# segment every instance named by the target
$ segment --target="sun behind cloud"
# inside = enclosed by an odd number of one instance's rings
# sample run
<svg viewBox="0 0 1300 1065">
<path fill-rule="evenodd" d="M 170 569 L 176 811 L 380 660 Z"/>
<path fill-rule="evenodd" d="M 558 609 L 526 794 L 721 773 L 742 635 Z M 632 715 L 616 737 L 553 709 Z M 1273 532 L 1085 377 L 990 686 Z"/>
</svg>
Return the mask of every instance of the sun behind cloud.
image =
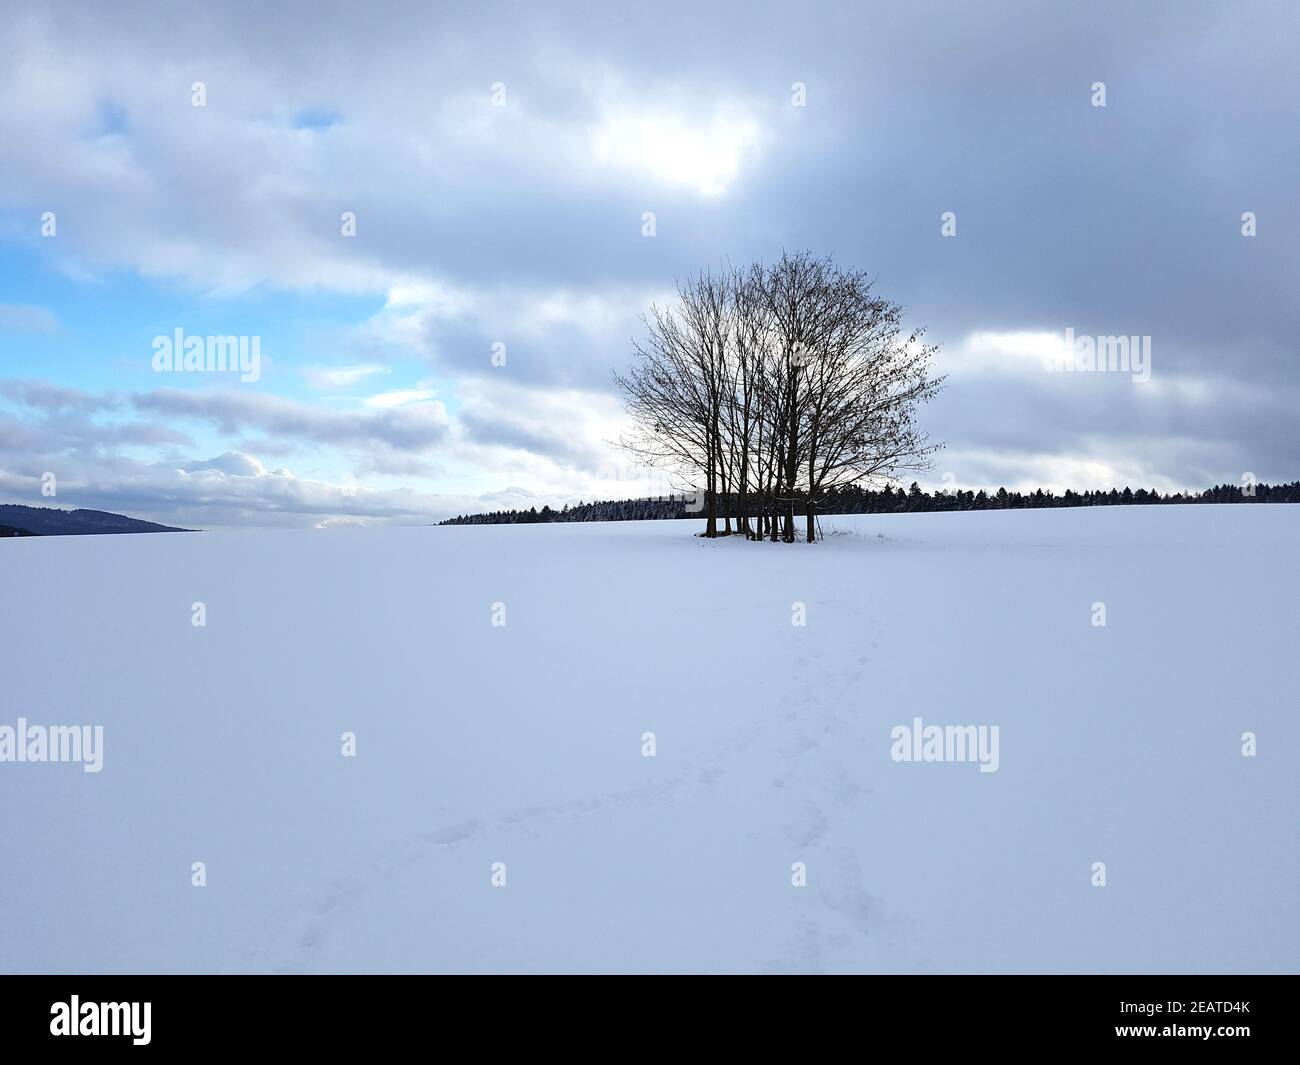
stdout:
<svg viewBox="0 0 1300 1065">
<path fill-rule="evenodd" d="M 716 113 L 705 121 L 693 120 L 671 112 L 619 112 L 609 114 L 592 132 L 592 147 L 595 160 L 615 167 L 651 173 L 669 184 L 690 187 L 709 198 L 726 192 L 738 178 L 743 162 L 757 151 L 761 138 L 761 128 L 753 118 L 732 109 Z"/>
</svg>

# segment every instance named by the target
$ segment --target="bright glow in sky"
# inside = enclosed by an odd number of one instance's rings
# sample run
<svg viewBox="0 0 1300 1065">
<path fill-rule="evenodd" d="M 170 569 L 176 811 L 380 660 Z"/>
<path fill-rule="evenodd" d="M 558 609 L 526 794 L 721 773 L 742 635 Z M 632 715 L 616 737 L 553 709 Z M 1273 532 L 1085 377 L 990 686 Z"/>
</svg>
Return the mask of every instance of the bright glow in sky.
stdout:
<svg viewBox="0 0 1300 1065">
<path fill-rule="evenodd" d="M 759 146 L 759 126 L 753 119 L 736 114 L 715 115 L 703 121 L 689 116 L 667 113 L 616 114 L 606 118 L 593 134 L 593 152 L 597 161 L 622 168 L 647 172 L 671 184 L 690 187 L 704 196 L 718 196 L 726 192 L 739 176 L 743 163 Z"/>
</svg>

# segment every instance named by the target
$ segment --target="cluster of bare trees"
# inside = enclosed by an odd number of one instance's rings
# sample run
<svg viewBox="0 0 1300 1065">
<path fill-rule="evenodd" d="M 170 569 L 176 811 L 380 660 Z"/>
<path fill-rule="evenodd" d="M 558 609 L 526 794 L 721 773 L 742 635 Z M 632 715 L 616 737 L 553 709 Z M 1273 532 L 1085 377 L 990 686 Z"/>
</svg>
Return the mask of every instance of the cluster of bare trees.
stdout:
<svg viewBox="0 0 1300 1065">
<path fill-rule="evenodd" d="M 926 469 L 933 447 L 915 424 L 916 407 L 936 393 L 942 381 L 929 375 L 935 348 L 921 343 L 922 330 L 903 333 L 901 306 L 874 294 L 868 277 L 807 253 L 786 253 L 774 264 L 706 271 L 678 285 L 678 300 L 672 307 L 652 307 L 644 319 L 647 337 L 635 346 L 633 363 L 626 376 L 617 376 L 634 428 L 622 444 L 642 462 L 668 472 L 697 490 L 703 484 L 708 537 L 737 532 L 753 539 L 796 541 L 796 508 L 807 515 L 806 540 L 814 542 L 817 502 L 831 489 L 895 478 L 905 471 Z"/>
</svg>

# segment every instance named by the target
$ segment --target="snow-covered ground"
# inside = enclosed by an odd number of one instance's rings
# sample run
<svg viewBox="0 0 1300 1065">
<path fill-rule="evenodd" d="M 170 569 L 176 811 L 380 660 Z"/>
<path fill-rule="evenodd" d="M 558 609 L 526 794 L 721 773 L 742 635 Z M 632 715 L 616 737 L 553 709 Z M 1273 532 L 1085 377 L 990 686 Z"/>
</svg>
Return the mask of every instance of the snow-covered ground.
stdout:
<svg viewBox="0 0 1300 1065">
<path fill-rule="evenodd" d="M 1 723 L 103 725 L 103 771 L 66 764 L 0 763 L 0 971 L 1296 971 L 1298 952 L 1297 785 L 1300 507 L 1239 505 L 831 518 L 836 535 L 814 547 L 699 540 L 685 522 L 40 538 L 0 543 Z M 923 724 L 999 726 L 998 764 L 894 762 L 892 728 Z M 207 886 L 192 887 L 192 863 L 205 862 Z M 343 732 L 356 733 L 356 757 L 341 754 Z M 206 604 L 207 627 L 191 625 L 195 601 Z M 1242 757 L 1244 732 L 1257 736 L 1257 755 Z M 793 863 L 805 863 L 807 886 L 793 886 Z M 505 863 L 505 887 L 492 886 L 493 863 Z M 1093 886 L 1095 862 L 1105 862 L 1106 887 Z"/>
</svg>

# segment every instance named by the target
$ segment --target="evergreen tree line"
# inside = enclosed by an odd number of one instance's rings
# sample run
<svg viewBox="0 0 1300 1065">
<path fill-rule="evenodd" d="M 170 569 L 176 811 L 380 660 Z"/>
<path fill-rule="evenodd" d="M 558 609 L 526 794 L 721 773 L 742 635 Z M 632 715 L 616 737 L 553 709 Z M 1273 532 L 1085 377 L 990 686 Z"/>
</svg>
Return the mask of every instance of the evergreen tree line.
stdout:
<svg viewBox="0 0 1300 1065">
<path fill-rule="evenodd" d="M 908 490 L 887 487 L 876 491 L 855 484 L 828 491 L 814 508 L 814 514 L 909 513 L 914 512 L 969 511 L 1102 506 L 1252 503 L 1300 503 L 1300 481 L 1277 485 L 1257 484 L 1250 489 L 1224 484 L 1199 492 L 1160 493 L 1154 490 L 1128 488 L 1077 492 L 1070 489 L 1059 495 L 1041 488 L 1029 494 L 1000 488 L 995 492 L 960 490 L 923 491 L 915 481 Z M 440 525 L 473 525 L 701 518 L 703 511 L 698 499 L 675 497 L 663 499 L 637 499 L 571 504 L 557 510 L 547 505 L 541 509 L 507 510 L 450 518 Z M 715 513 L 736 515 L 739 500 L 736 495 L 715 499 Z M 795 505 L 796 516 L 806 517 L 807 506 Z"/>
</svg>

